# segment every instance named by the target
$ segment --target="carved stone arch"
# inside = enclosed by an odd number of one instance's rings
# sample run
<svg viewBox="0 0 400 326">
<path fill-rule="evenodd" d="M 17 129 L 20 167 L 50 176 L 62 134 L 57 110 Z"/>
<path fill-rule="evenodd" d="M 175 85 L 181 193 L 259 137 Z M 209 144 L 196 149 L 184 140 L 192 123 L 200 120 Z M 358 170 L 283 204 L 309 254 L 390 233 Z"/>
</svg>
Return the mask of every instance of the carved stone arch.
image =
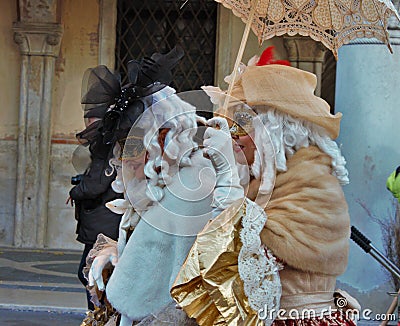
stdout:
<svg viewBox="0 0 400 326">
<path fill-rule="evenodd" d="M 286 36 L 284 38 L 284 45 L 287 51 L 289 60 L 292 66 L 304 70 L 314 73 L 317 77 L 317 86 L 315 91 L 315 95 L 319 96 L 327 101 L 331 108 L 332 113 L 334 111 L 335 99 L 336 64 L 336 61 L 331 51 L 329 50 L 320 42 L 315 41 L 308 37 L 296 36 L 292 37 Z"/>
<path fill-rule="evenodd" d="M 317 77 L 318 83 L 315 91 L 315 95 L 321 96 L 321 79 L 323 62 L 324 62 L 325 53 L 327 49 L 322 43 L 315 41 L 308 37 L 296 36 L 291 37 L 286 35 L 283 39 L 284 41 L 284 45 L 286 49 L 288 54 L 288 58 L 292 66 L 300 69 L 314 73 Z"/>
</svg>

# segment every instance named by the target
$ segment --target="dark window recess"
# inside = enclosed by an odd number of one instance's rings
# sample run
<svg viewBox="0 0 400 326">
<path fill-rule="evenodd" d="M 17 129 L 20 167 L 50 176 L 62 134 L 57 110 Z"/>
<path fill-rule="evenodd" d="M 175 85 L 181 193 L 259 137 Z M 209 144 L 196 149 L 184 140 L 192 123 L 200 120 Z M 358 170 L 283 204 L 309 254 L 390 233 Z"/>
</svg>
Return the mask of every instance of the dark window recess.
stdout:
<svg viewBox="0 0 400 326">
<path fill-rule="evenodd" d="M 336 65 L 336 60 L 333 55 L 331 51 L 326 51 L 324 60 L 322 73 L 321 80 L 321 98 L 327 101 L 330 106 L 332 114 L 335 114 L 335 101 Z"/>
<path fill-rule="evenodd" d="M 173 0 L 166 1 L 162 0 L 118 0 L 117 38 L 116 53 L 116 71 L 120 72 L 123 84 L 127 82 L 126 67 L 128 61 L 132 59 L 139 59 L 145 56 L 149 56 L 155 52 L 166 53 L 178 44 L 184 48 L 185 55 L 179 64 L 174 70 L 174 77 L 172 85 L 178 92 L 198 89 L 203 85 L 210 85 L 214 83 L 215 52 L 216 40 L 217 4 L 214 0 L 190 0 L 181 8 L 185 1 Z"/>
</svg>

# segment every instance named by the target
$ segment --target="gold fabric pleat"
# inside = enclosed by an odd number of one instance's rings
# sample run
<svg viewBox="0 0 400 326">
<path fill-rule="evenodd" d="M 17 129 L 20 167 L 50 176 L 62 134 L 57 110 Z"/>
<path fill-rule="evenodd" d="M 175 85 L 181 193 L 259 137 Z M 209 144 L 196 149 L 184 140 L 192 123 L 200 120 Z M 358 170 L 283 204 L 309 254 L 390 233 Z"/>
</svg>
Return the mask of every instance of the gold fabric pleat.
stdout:
<svg viewBox="0 0 400 326">
<path fill-rule="evenodd" d="M 254 326 L 263 325 L 256 312 L 251 309 L 244 293 L 243 283 L 239 276 L 238 269 L 238 257 L 242 244 L 240 240 L 241 220 L 246 211 L 245 203 L 240 199 L 226 210 L 216 219 L 210 222 L 198 236 L 171 290 L 171 295 L 191 318 L 195 318 L 199 326 L 226 325 L 233 325 Z"/>
</svg>

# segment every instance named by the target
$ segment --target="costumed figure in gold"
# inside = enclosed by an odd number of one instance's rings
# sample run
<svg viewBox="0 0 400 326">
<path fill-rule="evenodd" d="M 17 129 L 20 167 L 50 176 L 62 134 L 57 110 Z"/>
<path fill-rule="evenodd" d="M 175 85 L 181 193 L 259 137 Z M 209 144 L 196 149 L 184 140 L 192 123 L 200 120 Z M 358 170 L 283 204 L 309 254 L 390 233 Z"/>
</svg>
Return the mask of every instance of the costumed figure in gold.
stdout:
<svg viewBox="0 0 400 326">
<path fill-rule="evenodd" d="M 171 290 L 171 294 L 182 309 L 200 325 L 354 325 L 352 320 L 344 314 L 346 309 L 359 307 L 356 301 L 344 292 L 335 290 L 336 278 L 344 272 L 347 266 L 350 231 L 350 222 L 347 205 L 342 189 L 349 181 L 344 159 L 334 139 L 339 135 L 341 113 L 331 115 L 329 105 L 322 99 L 314 95 L 317 80 L 314 74 L 281 64 L 264 64 L 256 57 L 251 59 L 248 66 L 242 65 L 232 93 L 234 98 L 224 110 L 225 93 L 216 87 L 203 87 L 215 105 L 220 106 L 216 115 L 225 116 L 230 123 L 234 151 L 240 174 L 241 182 L 248 199 L 236 202 L 206 226 L 198 236 Z"/>
</svg>

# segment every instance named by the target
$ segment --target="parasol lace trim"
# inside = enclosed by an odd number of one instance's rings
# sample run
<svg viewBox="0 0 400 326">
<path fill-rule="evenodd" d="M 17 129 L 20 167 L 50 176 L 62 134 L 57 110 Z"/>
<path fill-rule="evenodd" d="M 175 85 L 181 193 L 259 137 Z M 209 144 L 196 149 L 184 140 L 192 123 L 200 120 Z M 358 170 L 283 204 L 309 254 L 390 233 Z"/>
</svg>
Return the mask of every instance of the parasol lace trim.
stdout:
<svg viewBox="0 0 400 326">
<path fill-rule="evenodd" d="M 276 316 L 275 315 L 279 308 L 281 293 L 281 284 L 278 270 L 282 269 L 282 265 L 276 260 L 271 251 L 264 246 L 261 242 L 260 233 L 266 222 L 267 216 L 263 209 L 253 202 L 247 199 L 246 202 L 246 213 L 242 220 L 242 225 L 243 229 L 239 232 L 242 243 L 242 247 L 239 254 L 238 262 L 239 274 L 244 284 L 244 291 L 248 299 L 249 305 L 254 311 L 258 312 L 267 317 L 264 322 L 267 326 L 271 325 Z"/>
</svg>

